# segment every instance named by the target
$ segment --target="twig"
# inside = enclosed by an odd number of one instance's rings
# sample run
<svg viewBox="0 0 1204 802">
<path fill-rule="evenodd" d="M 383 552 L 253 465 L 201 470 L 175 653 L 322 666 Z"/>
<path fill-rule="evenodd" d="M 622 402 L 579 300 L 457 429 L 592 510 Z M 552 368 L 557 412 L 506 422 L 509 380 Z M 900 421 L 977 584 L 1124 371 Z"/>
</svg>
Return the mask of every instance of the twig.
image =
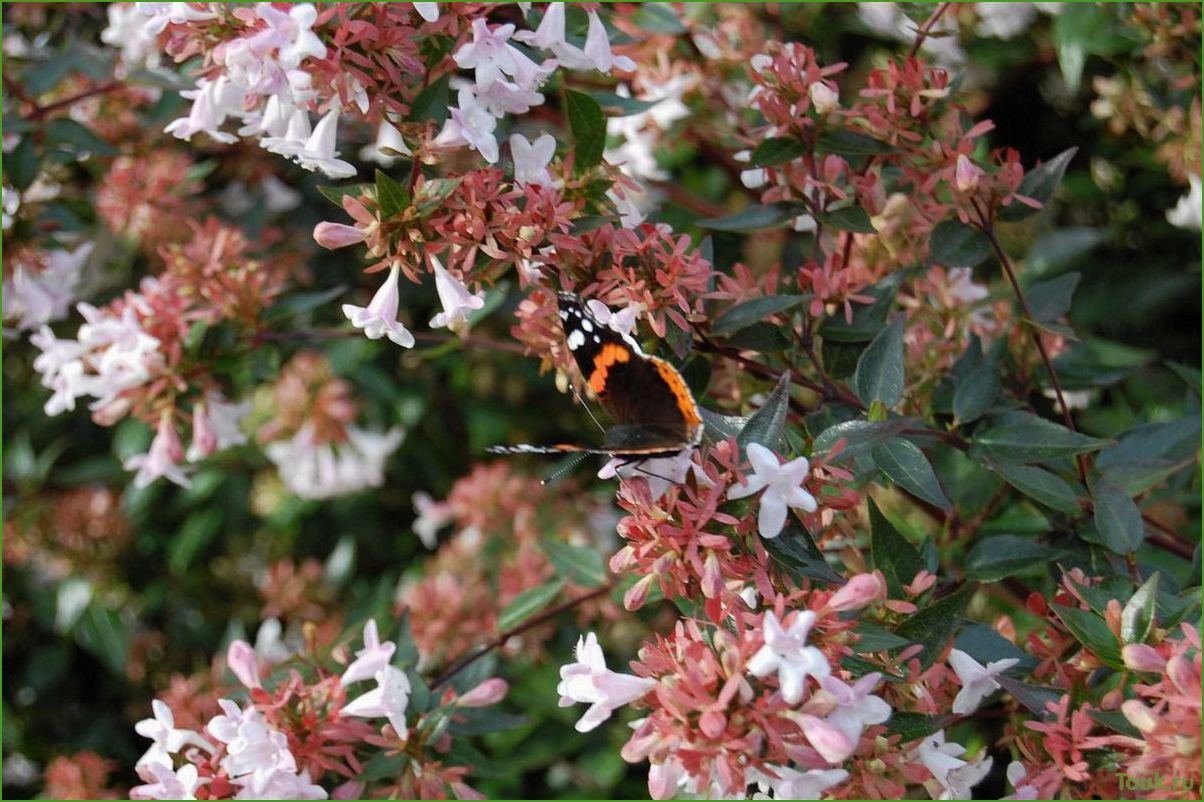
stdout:
<svg viewBox="0 0 1204 802">
<path fill-rule="evenodd" d="M 526 622 L 503 633 L 493 640 L 456 662 L 433 681 L 430 686 L 431 690 L 435 690 L 447 682 L 458 673 L 489 653 L 505 644 L 509 639 L 549 621 L 560 614 L 581 604 L 606 594 L 612 590 L 613 583 L 608 583 L 588 593 L 563 603 Z"/>
<path fill-rule="evenodd" d="M 41 107 L 35 106 L 28 116 L 28 120 L 40 120 L 52 113 L 94 96 L 112 91 L 123 86 L 122 82 L 114 80 L 93 87 L 76 94 Z"/>
<path fill-rule="evenodd" d="M 950 2 L 942 2 L 936 8 L 927 20 L 918 28 L 916 37 L 908 54 L 908 58 L 914 58 L 918 53 L 923 43 L 929 35 L 932 29 L 951 4 Z"/>
</svg>

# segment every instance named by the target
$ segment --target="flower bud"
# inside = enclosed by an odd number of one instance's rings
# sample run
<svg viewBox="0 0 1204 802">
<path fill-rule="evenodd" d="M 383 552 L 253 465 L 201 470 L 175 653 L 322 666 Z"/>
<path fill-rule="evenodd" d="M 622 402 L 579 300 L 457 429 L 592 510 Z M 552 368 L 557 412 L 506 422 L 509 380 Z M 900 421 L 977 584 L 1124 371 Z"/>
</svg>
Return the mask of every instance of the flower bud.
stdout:
<svg viewBox="0 0 1204 802">
<path fill-rule="evenodd" d="M 363 231 L 353 226 L 323 221 L 317 224 L 313 232 L 313 238 L 321 246 L 331 250 L 359 243 L 366 239 Z"/>
<path fill-rule="evenodd" d="M 727 719 L 721 711 L 713 710 L 709 710 L 700 717 L 699 724 L 700 729 L 708 738 L 717 739 L 722 735 L 727 725 Z"/>
<path fill-rule="evenodd" d="M 260 687 L 258 660 L 253 648 L 245 640 L 235 640 L 229 645 L 227 653 L 227 664 L 230 669 L 245 687 L 250 688 Z"/>
<path fill-rule="evenodd" d="M 655 579 L 654 575 L 649 575 L 642 578 L 625 593 L 624 598 L 624 606 L 627 611 L 634 611 L 640 609 L 645 602 L 652 583 Z"/>
<path fill-rule="evenodd" d="M 192 441 L 186 457 L 191 461 L 202 459 L 216 452 L 218 439 L 216 432 L 204 401 L 200 401 L 193 408 L 193 426 Z"/>
<path fill-rule="evenodd" d="M 1166 660 L 1153 648 L 1145 644 L 1129 644 L 1123 647 L 1122 654 L 1124 665 L 1130 670 L 1161 673 L 1166 666 Z"/>
<path fill-rule="evenodd" d="M 876 601 L 885 599 L 887 590 L 885 582 L 879 572 L 855 575 L 828 600 L 827 608 L 836 611 L 844 611 L 860 609 Z"/>
<path fill-rule="evenodd" d="M 719 560 L 715 553 L 711 550 L 706 558 L 701 578 L 701 588 L 703 595 L 707 598 L 716 598 L 722 593 L 724 586 Z"/>
<path fill-rule="evenodd" d="M 955 186 L 959 192 L 970 192 L 977 188 L 981 179 L 985 174 L 983 170 L 972 162 L 965 154 L 959 154 L 956 162 L 955 173 Z"/>
<path fill-rule="evenodd" d="M 822 81 L 818 81 L 809 87 L 809 93 L 810 99 L 816 110 L 819 114 L 824 115 L 838 108 L 839 108 L 839 97 L 838 93 Z"/>
<path fill-rule="evenodd" d="M 500 702 L 505 696 L 508 691 L 508 683 L 504 680 L 496 677 L 485 680 L 461 696 L 458 701 L 461 706 L 468 707 L 486 707 Z"/>
<path fill-rule="evenodd" d="M 337 800 L 351 800 L 363 798 L 365 786 L 365 783 L 358 781 L 349 781 L 341 784 L 332 790 L 331 794 L 331 798 Z"/>
<path fill-rule="evenodd" d="M 1146 733 L 1154 731 L 1158 725 L 1158 718 L 1145 704 L 1138 700 L 1132 699 L 1121 704 L 1121 711 L 1129 722 L 1141 732 Z"/>
<path fill-rule="evenodd" d="M 152 443 L 152 451 L 157 450 L 174 464 L 178 464 L 184 459 L 184 452 L 181 440 L 174 424 L 171 410 L 164 410 L 161 415 L 157 430 L 155 439 Z"/>
<path fill-rule="evenodd" d="M 1201 675 L 1198 666 L 1180 655 L 1176 655 L 1167 662 L 1166 671 L 1167 676 L 1175 686 L 1177 690 L 1189 697 L 1199 698 L 1201 685 Z"/>
<path fill-rule="evenodd" d="M 813 748 L 826 760 L 832 765 L 839 765 L 852 755 L 856 748 L 856 743 L 836 727 L 822 719 L 806 714 L 800 714 L 799 719 L 802 730 Z"/>
</svg>

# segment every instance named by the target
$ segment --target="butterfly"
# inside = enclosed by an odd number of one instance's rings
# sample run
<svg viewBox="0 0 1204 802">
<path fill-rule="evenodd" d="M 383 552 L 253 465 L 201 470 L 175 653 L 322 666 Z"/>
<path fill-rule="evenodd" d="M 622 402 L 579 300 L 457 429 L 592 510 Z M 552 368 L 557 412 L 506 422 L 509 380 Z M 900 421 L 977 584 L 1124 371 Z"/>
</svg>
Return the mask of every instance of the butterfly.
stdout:
<svg viewBox="0 0 1204 802">
<path fill-rule="evenodd" d="M 567 345 L 582 375 L 615 424 L 605 431 L 602 445 L 598 447 L 564 444 L 543 446 L 526 444 L 493 447 L 488 450 L 496 454 L 545 454 L 564 453 L 603 454 L 631 463 L 648 459 L 670 457 L 701 443 L 704 427 L 699 408 L 679 371 L 664 359 L 645 354 L 631 336 L 600 322 L 575 294 L 560 291 L 557 295 L 558 311 Z"/>
</svg>

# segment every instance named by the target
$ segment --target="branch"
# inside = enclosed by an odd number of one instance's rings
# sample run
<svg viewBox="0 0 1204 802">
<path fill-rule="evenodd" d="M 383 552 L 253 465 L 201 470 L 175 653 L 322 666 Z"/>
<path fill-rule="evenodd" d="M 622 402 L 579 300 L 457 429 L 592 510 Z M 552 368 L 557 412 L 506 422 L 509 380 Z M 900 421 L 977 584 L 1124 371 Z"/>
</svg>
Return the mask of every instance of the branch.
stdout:
<svg viewBox="0 0 1204 802">
<path fill-rule="evenodd" d="M 549 621 L 562 613 L 583 603 L 606 594 L 613 589 L 613 581 L 588 593 L 563 603 L 526 622 L 503 633 L 493 640 L 457 661 L 434 680 L 429 689 L 434 690 L 445 684 L 458 673 L 489 653 L 505 644 L 509 639 Z"/>
<path fill-rule="evenodd" d="M 932 29 L 951 4 L 950 2 L 941 2 L 926 21 L 918 28 L 916 37 L 908 54 L 908 58 L 912 58 L 916 57 L 923 43 L 929 35 Z"/>
</svg>

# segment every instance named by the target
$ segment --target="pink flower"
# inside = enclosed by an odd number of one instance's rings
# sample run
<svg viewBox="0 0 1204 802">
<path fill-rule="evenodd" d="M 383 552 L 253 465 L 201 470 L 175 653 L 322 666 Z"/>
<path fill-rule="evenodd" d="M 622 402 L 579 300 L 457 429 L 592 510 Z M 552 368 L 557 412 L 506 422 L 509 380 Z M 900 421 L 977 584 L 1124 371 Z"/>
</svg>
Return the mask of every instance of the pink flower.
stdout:
<svg viewBox="0 0 1204 802">
<path fill-rule="evenodd" d="M 376 621 L 370 618 L 364 626 L 363 635 L 364 648 L 356 653 L 357 659 L 350 664 L 340 678 L 340 683 L 345 686 L 354 682 L 372 678 L 381 670 L 388 665 L 396 649 L 396 644 L 390 641 L 380 642 Z"/>
<path fill-rule="evenodd" d="M 613 69 L 625 71 L 633 71 L 636 67 L 635 61 L 626 56 L 615 56 L 612 52 L 605 28 L 597 12 L 592 10 L 589 14 L 589 24 L 586 41 L 583 49 L 584 55 L 599 72 L 608 73 Z"/>
<path fill-rule="evenodd" d="M 543 134 L 533 143 L 521 134 L 515 134 L 510 137 L 511 152 L 514 162 L 514 176 L 516 183 L 548 186 L 552 185 L 552 178 L 547 168 L 555 154 L 556 144 L 555 139 L 549 134 Z"/>
<path fill-rule="evenodd" d="M 126 470 L 137 470 L 133 485 L 141 489 L 157 479 L 163 477 L 185 488 L 191 487 L 191 481 L 179 466 L 184 457 L 183 446 L 172 419 L 171 410 L 165 410 L 161 416 L 156 436 L 152 442 L 148 453 L 131 456 L 124 461 L 123 466 Z"/>
<path fill-rule="evenodd" d="M 829 722 L 809 714 L 799 714 L 798 717 L 802 731 L 811 745 L 829 764 L 836 765 L 842 763 L 852 755 L 857 745 L 857 740 L 852 738 L 840 728 Z"/>
<path fill-rule="evenodd" d="M 790 704 L 795 704 L 802 700 L 804 684 L 808 676 L 820 678 L 828 676 L 831 670 L 827 659 L 818 648 L 806 645 L 806 639 L 816 619 L 816 614 L 809 610 L 794 613 L 789 627 L 784 630 L 773 610 L 765 612 L 762 623 L 764 644 L 747 663 L 749 674 L 761 678 L 776 672 L 783 699 Z"/>
<path fill-rule="evenodd" d="M 1138 671 L 1162 673 L 1166 666 L 1166 660 L 1154 648 L 1144 644 L 1126 644 L 1122 650 L 1123 662 L 1127 668 Z"/>
<path fill-rule="evenodd" d="M 562 708 L 575 703 L 586 703 L 592 705 L 577 723 L 575 728 L 580 732 L 589 732 L 611 716 L 615 709 L 641 698 L 656 686 L 656 680 L 617 673 L 606 668 L 604 655 L 593 632 L 579 639 L 576 649 L 576 662 L 562 667 L 560 672 L 561 680 L 557 690 L 561 697 L 559 703 Z"/>
<path fill-rule="evenodd" d="M 186 456 L 191 461 L 204 458 L 214 453 L 217 448 L 217 435 L 203 399 L 195 405 L 193 411 L 193 431 L 192 442 Z"/>
<path fill-rule="evenodd" d="M 387 335 L 391 341 L 406 348 L 412 348 L 415 343 L 414 337 L 403 324 L 396 319 L 399 305 L 398 279 L 400 268 L 395 262 L 391 267 L 388 276 L 367 307 L 360 307 L 350 304 L 344 304 L 341 309 L 355 327 L 364 330 L 366 336 L 371 339 L 378 339 Z"/>
<path fill-rule="evenodd" d="M 760 444 L 752 443 L 747 447 L 747 453 L 753 469 L 753 475 L 746 477 L 746 485 L 734 485 L 727 490 L 728 499 L 744 498 L 764 489 L 758 515 L 758 527 L 761 537 L 776 538 L 785 525 L 789 507 L 802 509 L 807 512 L 814 512 L 818 507 L 815 498 L 801 486 L 810 473 L 810 464 L 804 456 L 783 464 L 779 463 L 778 457 L 769 449 Z"/>
<path fill-rule="evenodd" d="M 837 706 L 826 718 L 826 723 L 836 728 L 848 738 L 854 748 L 866 726 L 886 722 L 890 717 L 893 711 L 887 702 L 871 693 L 881 680 L 881 673 L 874 672 L 860 678 L 850 685 L 832 675 L 821 679 L 821 692 Z M 851 751 L 843 757 L 831 762 L 841 762 L 851 755 Z"/>
<path fill-rule="evenodd" d="M 354 226 L 323 221 L 317 224 L 313 232 L 313 238 L 320 246 L 332 250 L 363 242 L 366 236 L 364 231 Z"/>
<path fill-rule="evenodd" d="M 237 639 L 232 641 L 227 651 L 227 665 L 245 687 L 250 688 L 261 688 L 259 676 L 259 666 L 255 650 L 245 640 Z"/>
<path fill-rule="evenodd" d="M 839 97 L 838 93 L 822 81 L 818 81 L 809 86 L 809 97 L 817 112 L 822 115 L 826 114 L 839 108 Z"/>
<path fill-rule="evenodd" d="M 492 705 L 501 701 L 508 691 L 508 683 L 500 678 L 491 678 L 484 681 L 459 697 L 458 704 L 465 707 L 483 707 Z"/>
<path fill-rule="evenodd" d="M 977 188 L 985 174 L 983 170 L 975 164 L 964 154 L 959 154 L 956 161 L 955 170 L 955 185 L 959 192 L 970 192 Z"/>
<path fill-rule="evenodd" d="M 879 572 L 855 575 L 831 597 L 827 604 L 827 608 L 834 611 L 846 611 L 860 609 L 872 603 L 886 598 L 886 586 L 885 581 Z"/>
</svg>

